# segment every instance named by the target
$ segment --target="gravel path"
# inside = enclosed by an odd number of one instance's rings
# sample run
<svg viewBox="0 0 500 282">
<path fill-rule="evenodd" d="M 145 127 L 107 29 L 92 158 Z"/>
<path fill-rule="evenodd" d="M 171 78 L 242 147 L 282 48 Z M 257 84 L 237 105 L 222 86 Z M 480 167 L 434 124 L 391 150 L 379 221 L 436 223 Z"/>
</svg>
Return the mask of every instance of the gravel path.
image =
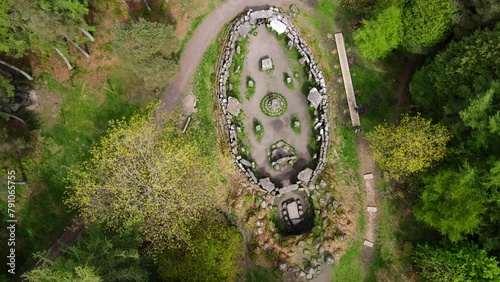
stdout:
<svg viewBox="0 0 500 282">
<path fill-rule="evenodd" d="M 160 100 L 164 103 L 168 112 L 172 111 L 178 106 L 181 97 L 185 94 L 194 74 L 200 63 L 205 51 L 214 40 L 224 25 L 241 13 L 249 8 L 258 9 L 264 8 L 270 5 L 276 6 L 287 7 L 293 4 L 297 5 L 301 9 L 307 8 L 307 5 L 297 0 L 228 0 L 216 8 L 207 16 L 196 30 L 190 40 L 186 45 L 181 56 L 179 64 L 180 66 L 180 72 L 173 80 L 162 95 Z"/>
</svg>

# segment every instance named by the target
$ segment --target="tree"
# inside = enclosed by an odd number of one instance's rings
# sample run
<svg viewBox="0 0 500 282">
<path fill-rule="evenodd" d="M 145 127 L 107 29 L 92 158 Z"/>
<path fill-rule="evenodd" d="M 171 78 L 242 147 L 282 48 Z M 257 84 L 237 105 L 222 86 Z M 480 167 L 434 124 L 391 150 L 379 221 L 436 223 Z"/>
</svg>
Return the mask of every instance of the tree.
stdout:
<svg viewBox="0 0 500 282">
<path fill-rule="evenodd" d="M 202 155 L 199 147 L 180 132 L 173 117 L 167 119 L 158 107 L 153 107 L 145 114 L 139 114 L 131 118 L 129 122 L 123 120 L 111 122 L 107 136 L 102 139 L 100 146 L 91 151 L 92 158 L 77 168 L 70 170 L 68 178 L 70 184 L 67 202 L 70 208 L 79 210 L 80 214 L 87 223 L 97 223 L 111 229 L 123 230 L 124 226 L 131 224 L 138 224 L 144 241 L 152 253 L 171 247 L 191 245 L 190 229 L 214 209 L 219 200 L 217 193 L 221 191 L 218 179 L 222 176 L 214 169 L 215 161 Z M 161 120 L 166 120 L 166 125 L 162 124 Z"/>
<path fill-rule="evenodd" d="M 35 258 L 41 261 L 41 266 L 34 269 L 23 275 L 29 281 L 37 282 L 52 281 L 132 281 L 137 282 L 144 281 L 148 281 L 148 276 L 146 271 L 141 265 L 141 259 L 137 250 L 140 243 L 140 238 L 133 226 L 130 226 L 123 235 L 114 233 L 106 234 L 95 226 L 89 226 L 85 234 L 80 238 L 74 246 L 69 246 L 63 247 L 63 257 L 52 257 L 48 254 L 40 253 L 35 254 Z"/>
<path fill-rule="evenodd" d="M 495 23 L 500 20 L 500 3 L 496 0 L 458 0 L 453 3 L 457 6 L 456 23 L 454 29 L 455 36 L 461 37 L 466 36 L 478 29 Z"/>
<path fill-rule="evenodd" d="M 464 281 L 497 281 L 500 276 L 500 269 L 496 260 L 492 257 L 488 257 L 486 252 L 480 249 L 475 244 L 465 244 L 439 247 L 424 245 L 419 245 L 416 250 L 415 257 L 415 262 L 421 269 L 420 275 L 425 279 L 429 281 L 453 281 L 457 282 Z"/>
<path fill-rule="evenodd" d="M 53 46 L 59 44 L 59 37 L 63 37 L 78 41 L 80 37 L 78 28 L 85 25 L 84 18 L 88 13 L 87 1 L 60 0 L 56 1 L 33 0 L 7 0 L 0 3 L 0 51 L 5 53 L 10 56 L 18 57 L 23 56 L 26 50 L 30 50 L 34 52 L 54 52 Z"/>
<path fill-rule="evenodd" d="M 171 25 L 165 26 L 164 24 L 156 22 L 152 23 L 140 18 L 139 23 L 122 25 L 114 29 L 113 33 L 115 37 L 114 50 L 124 63 L 130 67 L 136 75 L 144 81 L 147 86 L 152 87 L 161 87 L 166 85 L 175 75 L 178 70 L 178 66 L 175 60 L 176 53 L 179 48 L 179 42 Z"/>
<path fill-rule="evenodd" d="M 356 45 L 357 45 L 361 55 L 371 60 L 373 60 L 387 56 L 392 50 L 398 47 L 401 42 L 403 35 L 402 12 L 400 8 L 395 6 L 391 6 L 379 13 L 375 19 L 363 21 L 363 26 L 354 32 L 353 37 Z"/>
<path fill-rule="evenodd" d="M 413 53 L 424 53 L 428 47 L 432 47 L 443 40 L 452 28 L 453 20 L 454 10 L 449 0 L 438 0 L 434 1 L 420 0 L 413 0 L 409 2 L 407 7 L 405 7 L 403 15 L 404 36 L 402 42 L 404 48 Z"/>
<path fill-rule="evenodd" d="M 452 42 L 431 61 L 416 72 L 410 84 L 410 91 L 413 99 L 417 105 L 436 120 L 442 120 L 446 123 L 455 123 L 458 113 L 468 107 L 470 100 L 476 97 L 477 93 L 484 93 L 491 88 L 493 81 L 498 80 L 500 73 L 500 26 L 493 30 L 481 30 L 468 37 L 456 42 Z"/>
<path fill-rule="evenodd" d="M 366 138 L 370 143 L 370 147 L 373 151 L 374 157 L 383 172 L 387 173 L 389 177 L 395 180 L 400 180 L 404 177 L 423 170 L 431 166 L 433 162 L 441 160 L 444 156 L 446 148 L 446 144 L 451 137 L 445 127 L 437 124 L 433 125 L 430 121 L 418 116 L 411 117 L 406 114 L 397 125 L 392 125 L 384 124 L 376 126 L 374 131 L 368 134 Z"/>
<path fill-rule="evenodd" d="M 476 170 L 465 164 L 464 168 L 458 171 L 448 170 L 441 170 L 435 176 L 424 178 L 424 183 L 425 187 L 420 198 L 420 204 L 415 208 L 414 212 L 417 219 L 424 222 L 434 228 L 454 242 L 461 240 L 464 235 L 470 234 L 478 230 L 483 221 L 482 215 L 486 212 L 487 192 L 480 184 L 480 180 Z"/>
<path fill-rule="evenodd" d="M 227 226 L 227 222 L 219 220 L 217 224 L 204 225 L 206 230 L 198 230 L 193 236 L 193 250 L 177 249 L 168 251 L 159 257 L 158 266 L 158 275 L 165 281 L 236 281 L 240 270 L 240 265 L 242 261 L 243 249 L 243 242 L 240 234 L 236 228 Z"/>
</svg>

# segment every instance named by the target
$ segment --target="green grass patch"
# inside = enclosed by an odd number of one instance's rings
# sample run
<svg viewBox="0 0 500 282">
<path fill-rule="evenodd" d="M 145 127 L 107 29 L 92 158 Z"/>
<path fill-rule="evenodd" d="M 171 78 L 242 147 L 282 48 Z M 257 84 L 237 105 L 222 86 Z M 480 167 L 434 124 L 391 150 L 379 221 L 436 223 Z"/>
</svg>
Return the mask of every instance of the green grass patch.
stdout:
<svg viewBox="0 0 500 282">
<path fill-rule="evenodd" d="M 229 68 L 229 72 L 228 85 L 231 84 L 232 86 L 232 90 L 228 90 L 227 93 L 228 96 L 232 96 L 236 98 L 241 102 L 240 87 L 242 79 L 241 76 L 242 76 L 245 59 L 247 52 L 247 46 L 249 41 L 249 37 L 244 37 L 236 42 L 236 46 L 240 46 L 240 54 L 234 53 L 232 63 Z M 240 67 L 237 73 L 236 70 Z"/>
<path fill-rule="evenodd" d="M 295 90 L 295 88 L 293 80 L 289 75 L 288 73 L 284 72 L 283 75 L 283 81 L 285 85 L 286 85 L 288 89 L 293 90 L 291 91 Z M 290 82 L 287 81 L 291 80 L 290 81 Z"/>
<path fill-rule="evenodd" d="M 353 242 L 348 248 L 344 254 L 339 260 L 332 268 L 332 282 L 361 282 L 365 280 L 366 275 L 363 268 L 363 263 L 361 257 L 362 246 L 362 242 L 360 241 L 358 242 Z"/>
<path fill-rule="evenodd" d="M 258 119 L 254 119 L 253 124 L 253 130 L 255 135 L 258 142 L 261 142 L 264 134 L 264 129 L 263 125 Z"/>
<path fill-rule="evenodd" d="M 293 115 L 292 117 L 290 127 L 291 125 L 292 130 L 298 134 L 301 134 L 301 125 L 299 117 L 297 115 Z M 295 125 L 296 122 L 298 122 L 298 126 Z"/>
<path fill-rule="evenodd" d="M 256 84 L 255 80 L 251 77 L 247 77 L 246 84 L 246 99 L 249 100 L 254 96 L 256 89 Z M 249 83 L 251 82 L 253 86 L 249 86 Z"/>
<path fill-rule="evenodd" d="M 366 66 L 359 63 L 351 67 L 351 71 L 354 88 L 358 94 L 357 100 L 357 104 L 366 108 L 366 111 L 361 114 L 361 122 L 363 130 L 367 132 L 371 131 L 376 125 L 390 120 L 394 105 L 396 104 L 394 93 L 395 84 L 391 81 L 390 76 L 386 73 L 379 72 L 369 68 Z"/>
</svg>

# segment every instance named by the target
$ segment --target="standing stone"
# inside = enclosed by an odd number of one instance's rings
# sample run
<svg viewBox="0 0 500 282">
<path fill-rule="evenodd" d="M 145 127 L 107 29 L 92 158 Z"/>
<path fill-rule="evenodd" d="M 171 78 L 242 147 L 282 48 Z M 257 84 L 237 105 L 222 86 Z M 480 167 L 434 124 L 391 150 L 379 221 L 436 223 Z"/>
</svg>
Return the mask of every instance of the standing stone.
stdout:
<svg viewBox="0 0 500 282">
<path fill-rule="evenodd" d="M 248 79 L 247 85 L 249 88 L 253 88 L 254 86 L 254 81 L 250 79 L 249 81 Z"/>
<path fill-rule="evenodd" d="M 238 45 L 236 48 L 236 53 L 239 55 L 241 52 L 241 46 Z"/>
</svg>

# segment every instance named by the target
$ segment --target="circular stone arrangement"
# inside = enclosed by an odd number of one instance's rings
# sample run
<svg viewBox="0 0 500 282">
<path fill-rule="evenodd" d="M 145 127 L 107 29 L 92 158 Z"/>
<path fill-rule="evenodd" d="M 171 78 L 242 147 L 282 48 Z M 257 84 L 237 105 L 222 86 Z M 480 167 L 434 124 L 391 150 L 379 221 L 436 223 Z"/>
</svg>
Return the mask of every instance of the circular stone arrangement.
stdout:
<svg viewBox="0 0 500 282">
<path fill-rule="evenodd" d="M 284 114 L 287 110 L 287 102 L 285 98 L 282 94 L 276 93 L 270 93 L 268 94 L 262 98 L 260 105 L 262 112 L 266 115 L 270 117 L 278 117 Z"/>
</svg>

